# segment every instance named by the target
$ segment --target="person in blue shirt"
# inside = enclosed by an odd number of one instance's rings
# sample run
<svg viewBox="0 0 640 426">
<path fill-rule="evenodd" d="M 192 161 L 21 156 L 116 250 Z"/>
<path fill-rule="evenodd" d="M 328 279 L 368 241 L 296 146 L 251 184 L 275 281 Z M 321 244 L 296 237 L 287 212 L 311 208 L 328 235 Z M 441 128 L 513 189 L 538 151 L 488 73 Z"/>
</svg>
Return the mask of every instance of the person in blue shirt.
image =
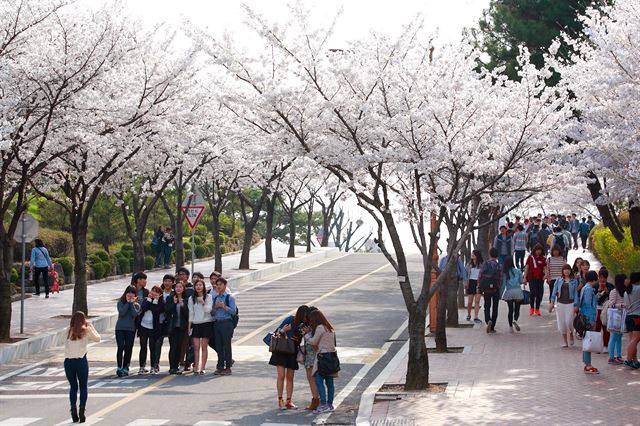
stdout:
<svg viewBox="0 0 640 426">
<path fill-rule="evenodd" d="M 597 312 L 597 298 L 595 289 L 598 285 L 598 274 L 594 271 L 589 271 L 586 276 L 587 284 L 582 288 L 579 301 L 578 309 L 588 320 L 594 329 L 595 328 Z M 583 351 L 584 372 L 587 374 L 599 374 L 599 370 L 591 364 L 591 352 Z"/>
<path fill-rule="evenodd" d="M 231 341 L 233 336 L 234 326 L 234 317 L 237 315 L 235 298 L 230 294 L 226 294 L 227 281 L 224 277 L 219 277 L 216 282 L 216 287 L 217 293 L 213 299 L 213 308 L 212 313 L 214 320 L 214 329 L 215 349 L 218 355 L 218 360 L 215 375 L 231 375 L 232 355 L 232 348 Z"/>
<path fill-rule="evenodd" d="M 583 252 L 584 254 L 586 251 L 588 242 L 588 238 L 591 231 L 591 227 L 586 221 L 587 219 L 583 217 L 582 219 L 581 217 L 581 222 L 578 226 L 578 230 L 582 244 Z"/>
<path fill-rule="evenodd" d="M 49 272 L 53 269 L 53 264 L 47 249 L 44 245 L 43 241 L 39 239 L 34 239 L 35 246 L 31 249 L 30 264 L 30 268 L 32 272 L 36 291 L 35 295 L 40 296 L 40 275 L 42 275 L 45 289 L 45 297 L 49 299 Z"/>
</svg>

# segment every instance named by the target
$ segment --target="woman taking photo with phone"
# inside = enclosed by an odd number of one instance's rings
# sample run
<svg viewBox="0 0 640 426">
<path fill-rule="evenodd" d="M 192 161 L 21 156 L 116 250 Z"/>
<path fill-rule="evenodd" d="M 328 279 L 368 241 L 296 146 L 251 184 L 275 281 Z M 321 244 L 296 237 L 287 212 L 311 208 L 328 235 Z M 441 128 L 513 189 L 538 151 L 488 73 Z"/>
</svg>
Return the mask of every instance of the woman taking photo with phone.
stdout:
<svg viewBox="0 0 640 426">
<path fill-rule="evenodd" d="M 140 312 L 140 306 L 137 302 L 136 289 L 134 286 L 128 286 L 117 303 L 118 317 L 115 328 L 115 337 L 117 345 L 117 352 L 116 356 L 117 362 L 117 377 L 129 376 L 129 369 L 135 337 L 135 324 L 136 318 Z"/>
<path fill-rule="evenodd" d="M 188 300 L 188 311 L 189 319 L 188 328 L 193 345 L 194 351 L 194 364 L 193 373 L 202 375 L 205 374 L 205 368 L 208 356 L 208 344 L 211 337 L 213 319 L 211 313 L 213 304 L 211 295 L 207 294 L 205 283 L 202 279 L 196 278 L 193 285 L 193 293 Z"/>
<path fill-rule="evenodd" d="M 162 330 L 160 322 L 160 315 L 164 310 L 164 306 L 162 296 L 162 289 L 158 286 L 154 286 L 150 292 L 148 297 L 142 302 L 140 313 L 140 325 L 138 329 L 138 334 L 140 338 L 140 367 L 139 374 L 144 374 L 145 370 L 145 363 L 147 355 L 147 345 L 150 351 L 151 369 L 151 374 L 157 374 L 159 371 L 159 355 L 157 351 L 158 348 L 156 342 L 162 336 Z"/>
<path fill-rule="evenodd" d="M 83 312 L 79 311 L 73 314 L 66 334 L 65 349 L 64 347 L 65 357 L 64 364 L 65 374 L 70 385 L 69 398 L 71 407 L 70 411 L 73 422 L 85 422 L 86 418 L 86 404 L 88 396 L 88 380 L 89 368 L 86 355 L 89 342 L 100 342 L 100 336 L 93 327 L 87 320 Z M 80 393 L 80 404 L 79 413 L 76 405 L 78 389 Z"/>
</svg>

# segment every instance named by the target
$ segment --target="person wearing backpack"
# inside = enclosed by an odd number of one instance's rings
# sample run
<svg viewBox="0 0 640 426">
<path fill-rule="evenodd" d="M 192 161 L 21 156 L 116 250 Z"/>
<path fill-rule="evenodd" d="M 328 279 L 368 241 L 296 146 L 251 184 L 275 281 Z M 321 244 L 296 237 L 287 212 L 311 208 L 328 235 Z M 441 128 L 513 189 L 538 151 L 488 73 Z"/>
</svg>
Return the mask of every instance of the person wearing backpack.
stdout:
<svg viewBox="0 0 640 426">
<path fill-rule="evenodd" d="M 625 322 L 626 329 L 629 334 L 629 340 L 627 350 L 627 358 L 623 364 L 633 369 L 640 369 L 640 363 L 637 358 L 637 348 L 640 341 L 640 272 L 632 272 L 630 275 L 630 283 L 624 296 L 624 301 L 627 311 Z"/>
<path fill-rule="evenodd" d="M 578 306 L 578 310 L 584 315 L 591 325 L 592 327 L 595 325 L 597 313 L 597 299 L 595 291 L 595 288 L 598 284 L 598 274 L 594 271 L 589 271 L 587 275 L 587 285 L 584 286 L 579 297 Z M 591 352 L 583 351 L 582 355 L 583 357 L 584 368 L 583 370 L 585 374 L 599 374 L 599 370 L 591 364 Z"/>
<path fill-rule="evenodd" d="M 486 329 L 487 333 L 495 333 L 495 327 L 498 316 L 498 306 L 500 298 L 499 290 L 502 279 L 502 268 L 498 261 L 498 249 L 492 247 L 489 252 L 491 258 L 482 264 L 478 280 L 480 290 L 484 298 L 484 305 L 485 321 L 487 325 Z"/>
<path fill-rule="evenodd" d="M 561 250 L 561 254 L 566 262 L 570 245 L 570 239 L 567 238 L 564 231 L 560 227 L 556 227 L 553 233 L 553 237 L 551 243 L 551 248 L 556 246 Z"/>
<path fill-rule="evenodd" d="M 538 233 L 538 243 L 543 247 L 544 255 L 546 256 L 550 248 L 547 242 L 548 239 L 551 234 L 547 223 L 543 223 L 539 232 Z"/>
<path fill-rule="evenodd" d="M 232 346 L 231 342 L 234 328 L 237 324 L 238 313 L 235 298 L 230 294 L 226 294 L 227 281 L 224 277 L 219 277 L 216 282 L 216 287 L 217 293 L 213 299 L 214 336 L 215 342 L 215 349 L 218 355 L 217 368 L 213 375 L 231 375 L 232 355 Z"/>
<path fill-rule="evenodd" d="M 626 284 L 627 276 L 624 274 L 616 274 L 614 281 L 615 288 L 610 292 L 608 302 L 608 309 L 625 309 L 624 300 L 624 295 L 627 289 Z M 610 338 L 608 346 L 609 354 L 608 364 L 623 364 L 624 361 L 621 355 L 622 333 L 610 331 Z M 607 312 L 603 309 L 604 314 L 606 317 Z M 617 357 L 613 356 L 617 353 Z"/>
</svg>

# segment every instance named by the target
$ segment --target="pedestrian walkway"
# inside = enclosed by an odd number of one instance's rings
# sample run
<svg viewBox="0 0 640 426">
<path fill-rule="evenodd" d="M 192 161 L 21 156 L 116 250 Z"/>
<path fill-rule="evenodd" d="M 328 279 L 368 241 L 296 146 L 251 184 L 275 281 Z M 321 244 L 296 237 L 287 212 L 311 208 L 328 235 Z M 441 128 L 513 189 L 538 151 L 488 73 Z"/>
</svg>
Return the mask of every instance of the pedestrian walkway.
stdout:
<svg viewBox="0 0 640 426">
<path fill-rule="evenodd" d="M 320 262 L 338 251 L 334 248 L 316 248 L 311 254 L 305 253 L 305 247 L 297 247 L 295 259 L 287 258 L 288 245 L 274 241 L 273 250 L 275 265 L 261 262 L 264 258 L 264 245 L 260 244 L 251 251 L 251 271 L 234 269 L 239 264 L 240 253 L 223 257 L 224 276 L 230 278 L 230 291 L 235 292 L 242 289 L 236 284 L 250 285 L 244 281 L 254 281 L 262 279 L 271 274 L 292 270 L 303 264 L 308 267 L 314 262 Z M 20 301 L 12 302 L 12 312 L 11 337 L 27 339 L 41 336 L 62 330 L 68 325 L 73 299 L 74 290 L 67 290 L 56 294 L 52 294 L 48 300 L 43 297 L 32 297 L 25 300 L 24 324 L 24 334 L 20 334 Z M 130 281 L 130 276 L 93 284 L 87 287 L 89 312 L 90 318 L 109 316 L 114 314 L 114 304 Z M 148 287 L 161 284 L 163 275 L 174 272 L 174 269 L 148 272 Z M 214 259 L 195 263 L 195 270 L 200 271 L 207 276 L 214 270 Z M 0 343 L 0 364 L 13 359 L 16 355 L 2 351 L 4 347 L 21 343 Z M 51 342 L 47 342 L 43 349 L 47 349 Z"/>
<path fill-rule="evenodd" d="M 555 313 L 549 313 L 547 301 L 543 303 L 541 317 L 529 317 L 528 308 L 522 307 L 520 320 L 521 332 L 509 333 L 506 302 L 501 302 L 496 334 L 486 334 L 484 325 L 471 328 L 447 328 L 448 347 L 464 347 L 463 353 L 429 354 L 430 383 L 446 383 L 445 393 L 415 393 L 401 396 L 400 400 L 376 400 L 370 420 L 372 425 L 398 425 L 565 424 L 638 424 L 640 417 L 637 398 L 640 393 L 640 373 L 620 366 L 608 366 L 606 354 L 594 355 L 592 364 L 601 370 L 601 375 L 587 376 L 582 372 L 581 342 L 577 341 L 574 347 L 562 348 L 562 340 L 556 326 Z M 386 380 L 386 384 L 402 384 L 406 379 L 406 358 Z M 581 250 L 570 253 L 570 262 L 578 256 L 589 259 L 592 269 L 597 270 L 600 266 L 590 253 L 582 254 Z M 435 345 L 430 338 L 427 342 L 428 348 Z"/>
<path fill-rule="evenodd" d="M 46 419 L 39 417 L 12 417 L 0 421 L 0 426 L 24 426 L 33 425 Z M 143 418 L 139 418 L 127 424 L 126 426 L 158 426 L 176 424 L 176 422 L 181 420 Z M 233 424 L 233 422 L 212 420 L 200 420 L 193 424 L 193 426 L 229 426 Z M 106 419 L 100 418 L 88 418 L 84 424 L 89 426 L 99 424 L 107 425 L 108 422 L 102 423 Z M 263 423 L 258 426 L 298 426 L 294 424 L 286 423 L 280 424 L 276 423 Z M 71 421 L 56 424 L 55 426 L 75 425 Z M 180 422 L 181 425 L 186 425 L 186 423 Z"/>
</svg>

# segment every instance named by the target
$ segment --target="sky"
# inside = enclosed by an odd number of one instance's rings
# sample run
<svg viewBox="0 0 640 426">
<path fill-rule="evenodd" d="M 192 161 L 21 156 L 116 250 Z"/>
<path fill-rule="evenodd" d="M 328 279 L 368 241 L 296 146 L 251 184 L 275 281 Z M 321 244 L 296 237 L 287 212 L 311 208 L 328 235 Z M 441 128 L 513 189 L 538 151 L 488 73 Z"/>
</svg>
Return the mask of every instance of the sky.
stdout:
<svg viewBox="0 0 640 426">
<path fill-rule="evenodd" d="M 393 37 L 399 35 L 405 26 L 413 22 L 417 18 L 423 20 L 427 33 L 437 33 L 437 43 L 454 43 L 460 40 L 463 29 L 475 25 L 490 0 L 424 0 L 420 1 L 402 0 L 381 1 L 369 0 L 315 0 L 305 2 L 312 10 L 312 22 L 319 25 L 331 23 L 339 10 L 343 10 L 335 29 L 333 38 L 329 44 L 334 48 L 343 48 L 351 40 L 367 37 L 373 31 Z M 158 22 L 166 22 L 179 24 L 186 19 L 216 36 L 220 36 L 226 32 L 230 32 L 236 41 L 250 44 L 251 39 L 244 24 L 245 12 L 242 7 L 243 3 L 268 20 L 278 22 L 287 12 L 290 1 L 282 0 L 247 0 L 243 2 L 230 0 L 130 0 L 125 2 L 131 13 L 145 23 L 151 25 Z M 369 229 L 373 229 L 376 236 L 375 223 L 364 210 L 358 207 L 354 200 L 349 200 L 346 205 L 353 219 L 362 218 L 365 223 L 363 230 L 367 235 Z M 407 253 L 417 252 L 408 224 L 402 224 L 399 230 Z M 446 235 L 442 235 L 441 243 L 446 241 Z"/>
</svg>

